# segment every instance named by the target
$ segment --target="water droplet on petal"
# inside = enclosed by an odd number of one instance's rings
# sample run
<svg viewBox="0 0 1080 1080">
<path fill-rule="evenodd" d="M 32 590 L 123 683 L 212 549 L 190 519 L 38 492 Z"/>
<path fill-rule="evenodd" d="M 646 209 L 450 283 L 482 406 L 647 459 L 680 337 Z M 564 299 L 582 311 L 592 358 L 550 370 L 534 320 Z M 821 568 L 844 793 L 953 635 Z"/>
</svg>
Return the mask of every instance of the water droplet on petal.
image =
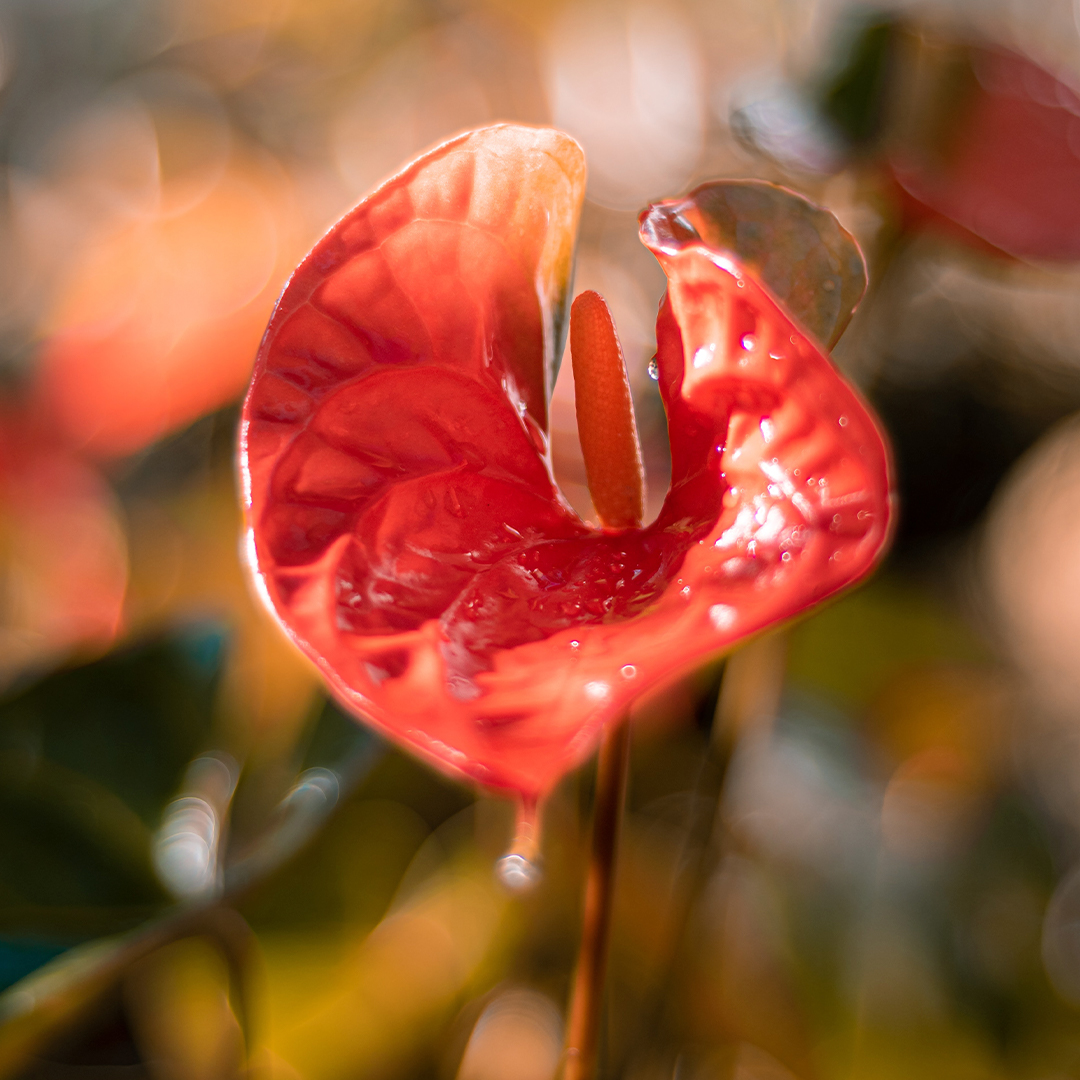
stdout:
<svg viewBox="0 0 1080 1080">
<path fill-rule="evenodd" d="M 654 381 L 658 381 L 660 376 L 658 361 L 655 356 L 650 359 L 647 367 L 647 371 L 650 378 Z"/>
<path fill-rule="evenodd" d="M 755 350 L 757 343 L 757 338 L 752 334 L 745 334 L 741 340 L 741 345 L 743 349 L 749 352 Z"/>
<path fill-rule="evenodd" d="M 625 679 L 631 679 L 635 677 L 637 673 L 637 670 L 635 666 L 631 664 L 627 664 L 621 667 L 620 672 L 621 676 Z"/>
</svg>

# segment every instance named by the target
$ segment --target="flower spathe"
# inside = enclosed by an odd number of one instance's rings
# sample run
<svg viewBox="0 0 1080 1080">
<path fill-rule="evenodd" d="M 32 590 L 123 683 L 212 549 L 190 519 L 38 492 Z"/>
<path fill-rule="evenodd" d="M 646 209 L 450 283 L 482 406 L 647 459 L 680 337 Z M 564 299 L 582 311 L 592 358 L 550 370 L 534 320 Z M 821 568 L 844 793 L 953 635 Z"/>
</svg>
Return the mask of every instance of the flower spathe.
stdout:
<svg viewBox="0 0 1080 1080">
<path fill-rule="evenodd" d="M 662 204 L 643 215 L 642 236 L 669 276 L 657 326 L 660 388 L 668 414 L 673 480 L 658 519 L 644 528 L 605 533 L 578 519 L 550 476 L 545 403 L 553 380 L 585 174 L 583 154 L 572 138 L 552 129 L 500 125 L 460 135 L 418 158 L 344 217 L 301 263 L 284 292 L 262 343 L 243 414 L 241 456 L 252 568 L 271 609 L 348 708 L 415 752 L 456 774 L 534 798 L 590 753 L 604 725 L 619 718 L 638 695 L 694 664 L 842 589 L 867 572 L 882 552 L 891 522 L 888 454 L 873 418 L 817 345 L 753 276 L 694 236 L 673 229 Z"/>
</svg>

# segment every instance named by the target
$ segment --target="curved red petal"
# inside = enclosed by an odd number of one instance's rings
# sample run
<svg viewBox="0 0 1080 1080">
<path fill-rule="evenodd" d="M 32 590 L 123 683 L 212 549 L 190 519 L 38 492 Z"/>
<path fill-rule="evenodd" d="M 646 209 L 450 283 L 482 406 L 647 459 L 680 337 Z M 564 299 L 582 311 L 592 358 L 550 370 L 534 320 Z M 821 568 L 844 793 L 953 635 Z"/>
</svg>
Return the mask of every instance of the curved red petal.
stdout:
<svg viewBox="0 0 1080 1080">
<path fill-rule="evenodd" d="M 657 249 L 671 285 L 658 325 L 661 382 L 672 427 L 673 483 L 660 518 L 648 528 L 607 534 L 583 526 L 558 495 L 547 467 L 536 359 L 555 344 L 553 305 L 542 251 L 567 249 L 583 179 L 576 144 L 554 131 L 504 126 L 470 133 L 424 156 L 340 222 L 295 274 L 266 335 L 245 409 L 242 448 L 253 564 L 273 610 L 345 704 L 424 757 L 476 780 L 537 795 L 588 754 L 603 727 L 645 690 L 691 664 L 847 585 L 873 565 L 889 530 L 887 452 L 865 407 L 762 286 L 701 245 Z M 710 365 L 682 363 L 706 349 Z"/>
</svg>

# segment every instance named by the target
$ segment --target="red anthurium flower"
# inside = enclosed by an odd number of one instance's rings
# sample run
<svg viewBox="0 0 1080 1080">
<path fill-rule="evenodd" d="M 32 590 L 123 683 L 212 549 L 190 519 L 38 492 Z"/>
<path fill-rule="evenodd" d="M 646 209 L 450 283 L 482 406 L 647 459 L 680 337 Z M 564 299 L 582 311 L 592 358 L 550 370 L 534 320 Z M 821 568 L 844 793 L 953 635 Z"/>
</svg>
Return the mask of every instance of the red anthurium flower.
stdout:
<svg viewBox="0 0 1080 1080">
<path fill-rule="evenodd" d="M 668 413 L 673 476 L 662 512 L 648 527 L 606 532 L 583 523 L 559 495 L 547 460 L 546 403 L 559 342 L 585 172 L 576 142 L 555 130 L 502 125 L 461 135 L 418 158 L 341 220 L 304 260 L 286 288 L 263 341 L 244 411 L 241 453 L 252 565 L 273 611 L 345 705 L 433 763 L 478 781 L 535 797 L 592 750 L 604 725 L 619 718 L 639 694 L 704 658 L 831 595 L 867 573 L 884 548 L 891 518 L 887 453 L 874 421 L 816 343 L 754 275 L 704 241 L 692 222 L 691 204 L 661 204 L 643 216 L 642 237 L 663 265 L 669 284 L 657 325 L 660 387 Z"/>
</svg>

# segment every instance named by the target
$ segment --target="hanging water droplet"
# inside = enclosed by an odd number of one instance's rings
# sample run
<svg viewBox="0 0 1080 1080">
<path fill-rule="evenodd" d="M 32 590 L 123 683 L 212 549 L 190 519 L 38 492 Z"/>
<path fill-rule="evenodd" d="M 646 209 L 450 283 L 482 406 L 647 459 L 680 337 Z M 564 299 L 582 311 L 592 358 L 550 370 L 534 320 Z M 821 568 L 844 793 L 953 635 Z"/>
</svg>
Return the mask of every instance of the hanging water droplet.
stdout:
<svg viewBox="0 0 1080 1080">
<path fill-rule="evenodd" d="M 537 865 L 520 854 L 512 852 L 499 859 L 496 865 L 496 875 L 505 888 L 514 893 L 524 893 L 530 891 L 540 879 L 541 873 Z"/>
<path fill-rule="evenodd" d="M 535 799 L 522 799 L 518 805 L 514 839 L 507 854 L 498 860 L 495 867 L 496 876 L 505 888 L 513 893 L 520 894 L 528 892 L 538 883 L 542 876 L 538 855 L 539 849 L 540 827 L 539 809 Z"/>
<path fill-rule="evenodd" d="M 656 356 L 653 356 L 648 363 L 647 370 L 649 377 L 654 381 L 658 381 L 660 375 L 658 362 Z"/>
</svg>

